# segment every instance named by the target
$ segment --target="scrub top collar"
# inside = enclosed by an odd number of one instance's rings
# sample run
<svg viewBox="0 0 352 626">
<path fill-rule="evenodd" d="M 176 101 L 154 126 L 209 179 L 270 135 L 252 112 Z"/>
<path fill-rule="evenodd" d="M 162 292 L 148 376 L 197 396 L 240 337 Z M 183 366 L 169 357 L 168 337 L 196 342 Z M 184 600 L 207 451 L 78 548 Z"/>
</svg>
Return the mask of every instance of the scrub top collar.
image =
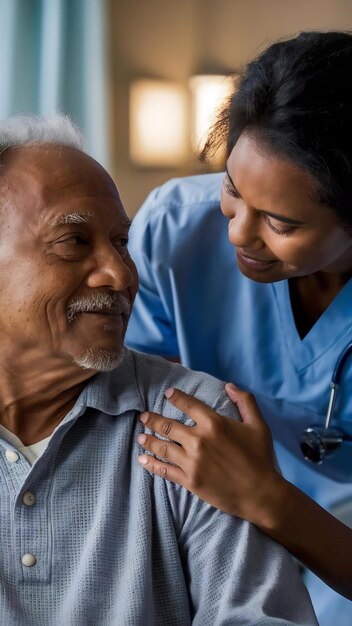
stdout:
<svg viewBox="0 0 352 626">
<path fill-rule="evenodd" d="M 351 311 L 352 293 L 352 278 L 344 286 L 328 307 L 303 339 L 299 335 L 295 322 L 292 309 L 288 280 L 273 283 L 272 286 L 287 347 L 297 372 L 301 372 L 308 367 L 316 360 L 322 358 L 340 339 L 342 350 L 344 345 L 343 341 L 350 342 L 350 332 L 352 325 Z"/>
</svg>

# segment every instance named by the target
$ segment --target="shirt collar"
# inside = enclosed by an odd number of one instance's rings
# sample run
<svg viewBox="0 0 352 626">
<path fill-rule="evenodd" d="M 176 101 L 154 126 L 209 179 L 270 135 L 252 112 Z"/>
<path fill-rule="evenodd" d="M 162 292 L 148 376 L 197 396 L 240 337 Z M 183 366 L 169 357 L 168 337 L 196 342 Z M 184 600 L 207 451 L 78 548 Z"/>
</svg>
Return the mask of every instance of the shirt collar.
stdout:
<svg viewBox="0 0 352 626">
<path fill-rule="evenodd" d="M 92 408 L 107 414 L 117 416 L 129 411 L 136 411 L 140 412 L 146 409 L 138 384 L 136 373 L 135 363 L 132 351 L 125 347 L 122 359 L 120 363 L 115 369 L 110 372 L 99 373 L 90 380 L 79 396 L 74 406 L 64 419 L 62 424 L 77 418 L 84 414 L 87 408 Z"/>
</svg>

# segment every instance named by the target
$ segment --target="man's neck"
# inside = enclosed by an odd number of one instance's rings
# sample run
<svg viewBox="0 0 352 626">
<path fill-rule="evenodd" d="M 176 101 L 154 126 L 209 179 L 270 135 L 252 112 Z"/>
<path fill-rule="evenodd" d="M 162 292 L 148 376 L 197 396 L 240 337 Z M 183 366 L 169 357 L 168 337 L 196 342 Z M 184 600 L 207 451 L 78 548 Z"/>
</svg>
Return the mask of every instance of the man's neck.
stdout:
<svg viewBox="0 0 352 626">
<path fill-rule="evenodd" d="M 33 404 L 32 406 L 20 402 L 16 405 L 12 404 L 3 409 L 0 414 L 0 423 L 19 438 L 24 445 L 31 445 L 51 435 L 57 426 L 72 408 L 86 383 L 84 382 L 71 389 L 61 393 L 59 396 L 48 401 L 48 404 L 41 403 L 40 405 Z"/>
<path fill-rule="evenodd" d="M 81 369 L 69 360 L 57 355 L 39 355 L 37 349 L 23 351 L 18 351 L 0 362 L 0 424 L 16 435 L 25 445 L 30 445 L 50 436 L 57 426 L 72 408 L 87 382 L 95 373 L 94 371 Z"/>
</svg>

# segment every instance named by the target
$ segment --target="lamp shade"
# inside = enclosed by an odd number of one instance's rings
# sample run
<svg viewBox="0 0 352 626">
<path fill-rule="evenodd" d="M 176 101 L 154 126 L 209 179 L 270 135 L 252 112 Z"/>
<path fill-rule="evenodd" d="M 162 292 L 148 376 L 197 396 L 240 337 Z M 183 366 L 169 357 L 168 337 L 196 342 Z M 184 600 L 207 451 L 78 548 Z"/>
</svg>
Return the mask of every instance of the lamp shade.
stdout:
<svg viewBox="0 0 352 626">
<path fill-rule="evenodd" d="M 129 115 L 130 119 L 129 135 L 130 157 L 135 164 L 146 167 L 171 167 L 181 165 L 187 159 L 187 94 L 184 88 L 178 84 L 170 81 L 142 79 L 133 82 L 130 87 Z"/>
</svg>

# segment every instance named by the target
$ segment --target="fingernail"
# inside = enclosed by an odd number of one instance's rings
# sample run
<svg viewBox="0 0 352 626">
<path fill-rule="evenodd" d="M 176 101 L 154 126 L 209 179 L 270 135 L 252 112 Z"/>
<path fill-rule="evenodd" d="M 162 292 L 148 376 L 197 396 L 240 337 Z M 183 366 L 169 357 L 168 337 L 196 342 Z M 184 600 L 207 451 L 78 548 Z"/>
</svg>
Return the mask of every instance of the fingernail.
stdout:
<svg viewBox="0 0 352 626">
<path fill-rule="evenodd" d="M 167 390 L 166 388 L 165 395 L 167 399 L 171 398 L 174 392 L 174 388 L 168 388 Z"/>
<path fill-rule="evenodd" d="M 139 464 L 146 465 L 148 462 L 148 456 L 146 455 L 141 455 L 137 457 L 137 460 Z"/>
<path fill-rule="evenodd" d="M 148 413 L 146 412 L 140 414 L 140 421 L 145 424 L 147 422 L 148 418 Z"/>
<path fill-rule="evenodd" d="M 142 433 L 143 434 L 138 435 L 137 440 L 139 444 L 144 445 L 144 444 L 146 441 L 146 435 Z"/>
<path fill-rule="evenodd" d="M 238 386 L 237 388 L 236 385 L 234 383 L 230 382 L 226 383 L 225 387 L 229 387 L 229 388 L 234 390 L 238 390 Z"/>
</svg>

